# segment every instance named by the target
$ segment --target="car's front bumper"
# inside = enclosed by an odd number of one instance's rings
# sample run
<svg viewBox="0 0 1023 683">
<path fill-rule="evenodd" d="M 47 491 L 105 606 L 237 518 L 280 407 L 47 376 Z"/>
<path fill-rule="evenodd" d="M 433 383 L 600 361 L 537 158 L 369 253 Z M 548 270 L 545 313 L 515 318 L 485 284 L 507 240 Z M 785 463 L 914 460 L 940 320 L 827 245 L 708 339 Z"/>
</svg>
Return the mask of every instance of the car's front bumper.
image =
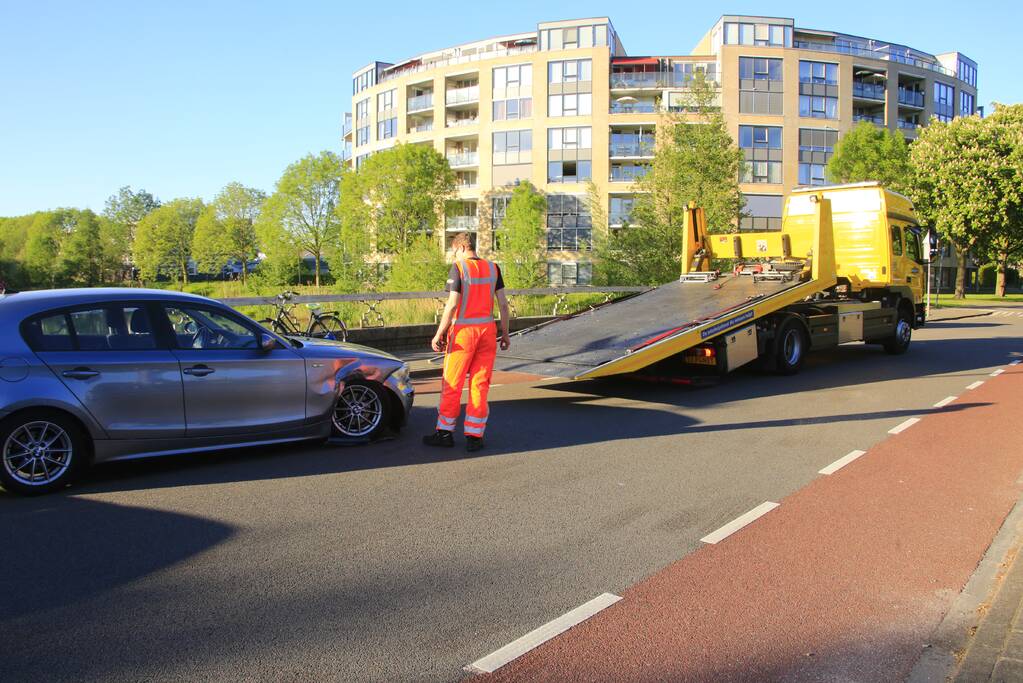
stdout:
<svg viewBox="0 0 1023 683">
<path fill-rule="evenodd" d="M 400 417 L 402 426 L 406 423 L 414 403 L 415 391 L 409 376 L 408 366 L 403 364 L 403 367 L 389 376 L 385 383 L 398 399 L 402 405 L 403 413 Z"/>
</svg>

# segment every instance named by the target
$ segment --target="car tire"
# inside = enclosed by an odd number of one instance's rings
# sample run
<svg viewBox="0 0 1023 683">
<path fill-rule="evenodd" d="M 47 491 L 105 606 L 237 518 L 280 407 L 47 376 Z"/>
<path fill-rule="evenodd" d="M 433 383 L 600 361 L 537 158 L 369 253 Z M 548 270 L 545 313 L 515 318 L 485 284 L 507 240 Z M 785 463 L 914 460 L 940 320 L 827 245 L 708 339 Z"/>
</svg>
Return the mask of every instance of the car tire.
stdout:
<svg viewBox="0 0 1023 683">
<path fill-rule="evenodd" d="M 392 423 L 393 404 L 384 386 L 377 382 L 366 380 L 354 380 L 347 383 L 338 398 L 331 416 L 333 437 L 373 439 L 381 435 Z"/>
<path fill-rule="evenodd" d="M 771 357 L 774 373 L 782 375 L 793 375 L 799 372 L 804 361 L 809 345 L 805 329 L 802 323 L 794 317 L 789 317 L 779 325 L 774 341 Z"/>
<path fill-rule="evenodd" d="M 900 355 L 908 351 L 912 339 L 913 319 L 913 314 L 907 306 L 904 305 L 899 307 L 895 328 L 893 335 L 882 342 L 883 348 L 888 354 L 895 355 Z"/>
<path fill-rule="evenodd" d="M 9 492 L 24 495 L 40 495 L 61 489 L 72 483 L 88 467 L 91 451 L 91 440 L 76 421 L 61 412 L 49 410 L 32 410 L 18 413 L 0 421 L 0 484 Z"/>
</svg>

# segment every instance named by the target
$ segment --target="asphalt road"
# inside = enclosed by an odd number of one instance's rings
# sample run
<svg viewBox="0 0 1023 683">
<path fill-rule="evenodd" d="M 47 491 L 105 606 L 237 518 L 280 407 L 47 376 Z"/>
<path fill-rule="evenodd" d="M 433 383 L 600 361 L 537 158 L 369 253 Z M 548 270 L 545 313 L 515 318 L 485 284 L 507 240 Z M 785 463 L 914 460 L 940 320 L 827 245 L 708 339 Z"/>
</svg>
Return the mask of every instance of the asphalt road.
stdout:
<svg viewBox="0 0 1023 683">
<path fill-rule="evenodd" d="M 692 552 L 703 536 L 766 500 L 779 501 L 815 479 L 817 471 L 853 449 L 865 449 L 885 438 L 890 428 L 1022 352 L 1023 317 L 952 309 L 917 334 L 909 354 L 891 358 L 875 347 L 856 345 L 813 355 L 799 376 L 785 378 L 740 371 L 715 388 L 699 389 L 628 383 L 508 383 L 493 389 L 488 449 L 470 457 L 461 450 L 427 451 L 418 436 L 432 428 L 437 395 L 425 384 L 407 430 L 398 439 L 366 447 L 265 449 L 102 466 L 69 493 L 31 500 L 0 495 L 0 680 L 457 680 L 464 666 L 603 592 L 620 592 Z"/>
</svg>

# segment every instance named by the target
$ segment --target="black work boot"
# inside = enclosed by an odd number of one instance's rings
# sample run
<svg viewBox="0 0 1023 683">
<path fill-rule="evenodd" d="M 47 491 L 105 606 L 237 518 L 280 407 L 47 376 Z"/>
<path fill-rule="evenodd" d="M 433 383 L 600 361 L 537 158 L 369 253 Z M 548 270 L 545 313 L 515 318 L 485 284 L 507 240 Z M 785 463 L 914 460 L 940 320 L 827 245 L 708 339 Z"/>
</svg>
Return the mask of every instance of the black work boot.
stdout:
<svg viewBox="0 0 1023 683">
<path fill-rule="evenodd" d="M 435 432 L 423 437 L 423 442 L 425 445 L 439 447 L 447 447 L 449 448 L 454 446 L 453 436 L 451 431 L 443 430 L 436 430 Z"/>
<path fill-rule="evenodd" d="M 474 452 L 479 450 L 483 448 L 483 437 L 470 436 L 468 435 L 465 437 L 466 441 L 466 450 L 469 452 Z"/>
</svg>

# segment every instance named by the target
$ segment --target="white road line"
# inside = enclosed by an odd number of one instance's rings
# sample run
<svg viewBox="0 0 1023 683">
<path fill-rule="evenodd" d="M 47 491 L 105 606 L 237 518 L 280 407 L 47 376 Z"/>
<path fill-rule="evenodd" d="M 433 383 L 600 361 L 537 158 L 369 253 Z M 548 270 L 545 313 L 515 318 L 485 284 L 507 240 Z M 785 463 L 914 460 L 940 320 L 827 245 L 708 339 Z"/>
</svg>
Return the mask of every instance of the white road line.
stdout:
<svg viewBox="0 0 1023 683">
<path fill-rule="evenodd" d="M 1015 366 L 1020 364 L 1021 362 L 1021 360 L 1017 359 L 1018 360 L 1014 360 L 1008 364 L 1011 366 Z"/>
<path fill-rule="evenodd" d="M 932 406 L 935 408 L 942 408 L 954 401 L 958 398 L 955 396 L 948 396 Z"/>
<path fill-rule="evenodd" d="M 914 425 L 921 420 L 918 418 L 909 418 L 895 427 L 888 431 L 889 434 L 898 434 Z"/>
<path fill-rule="evenodd" d="M 715 544 L 746 526 L 765 514 L 778 507 L 778 503 L 768 501 L 760 505 L 704 537 L 700 539 L 703 543 Z"/>
<path fill-rule="evenodd" d="M 975 382 L 974 382 L 966 387 L 967 390 L 972 390 L 977 388 L 982 385 L 985 381 L 979 380 Z"/>
<path fill-rule="evenodd" d="M 819 474 L 830 475 L 861 456 L 865 454 L 865 451 L 859 450 L 853 450 L 848 454 L 837 460 L 819 471 Z"/>
<path fill-rule="evenodd" d="M 527 652 L 584 621 L 623 598 L 613 594 L 605 593 L 597 597 L 546 624 L 465 667 L 467 671 L 482 673 L 491 673 Z"/>
<path fill-rule="evenodd" d="M 995 377 L 1003 373 L 1005 369 L 997 369 L 991 373 L 990 372 L 990 376 Z"/>
</svg>

